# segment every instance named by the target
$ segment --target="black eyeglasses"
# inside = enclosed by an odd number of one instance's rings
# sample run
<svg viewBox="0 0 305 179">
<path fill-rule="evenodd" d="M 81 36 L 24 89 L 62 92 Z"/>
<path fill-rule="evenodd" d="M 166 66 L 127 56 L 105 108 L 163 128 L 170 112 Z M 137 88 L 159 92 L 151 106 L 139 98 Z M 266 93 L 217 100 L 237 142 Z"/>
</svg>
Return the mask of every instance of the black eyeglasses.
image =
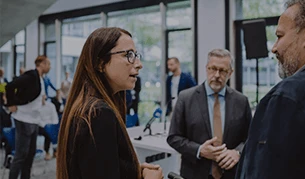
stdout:
<svg viewBox="0 0 305 179">
<path fill-rule="evenodd" d="M 141 54 L 137 52 L 135 53 L 134 51 L 130 50 L 124 50 L 126 51 L 111 52 L 108 54 L 111 55 L 123 53 L 126 53 L 125 57 L 126 56 L 129 63 L 134 64 L 135 62 L 136 57 L 137 59 L 141 60 Z"/>
<path fill-rule="evenodd" d="M 230 69 L 226 69 L 218 68 L 214 66 L 210 67 L 208 67 L 206 68 L 212 72 L 212 74 L 217 74 L 215 73 L 219 72 L 219 74 L 223 76 L 227 75 L 230 71 Z"/>
</svg>

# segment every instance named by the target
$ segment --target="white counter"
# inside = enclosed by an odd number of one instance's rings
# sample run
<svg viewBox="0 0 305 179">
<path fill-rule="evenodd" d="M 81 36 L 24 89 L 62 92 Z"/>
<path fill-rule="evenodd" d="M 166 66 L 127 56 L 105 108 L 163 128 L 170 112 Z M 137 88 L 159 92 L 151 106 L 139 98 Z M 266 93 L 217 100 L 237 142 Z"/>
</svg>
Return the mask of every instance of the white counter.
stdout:
<svg viewBox="0 0 305 179">
<path fill-rule="evenodd" d="M 166 141 L 168 131 L 170 123 L 167 123 L 166 132 L 164 132 L 164 123 L 155 123 L 151 125 L 152 132 L 152 136 L 148 135 L 149 131 L 148 129 L 145 133 L 143 131 L 145 127 L 146 126 L 140 126 L 131 128 L 127 128 L 128 133 L 130 137 L 139 159 L 141 163 L 145 162 L 147 157 L 162 153 L 164 152 L 166 157 L 163 159 L 158 160 L 151 163 L 158 164 L 162 167 L 162 169 L 165 177 L 168 173 L 172 171 L 172 172 L 179 173 L 180 167 L 180 154 L 168 145 Z M 133 138 L 139 138 L 137 137 L 141 136 L 142 140 L 136 140 Z M 157 135 L 155 134 L 158 133 Z"/>
</svg>

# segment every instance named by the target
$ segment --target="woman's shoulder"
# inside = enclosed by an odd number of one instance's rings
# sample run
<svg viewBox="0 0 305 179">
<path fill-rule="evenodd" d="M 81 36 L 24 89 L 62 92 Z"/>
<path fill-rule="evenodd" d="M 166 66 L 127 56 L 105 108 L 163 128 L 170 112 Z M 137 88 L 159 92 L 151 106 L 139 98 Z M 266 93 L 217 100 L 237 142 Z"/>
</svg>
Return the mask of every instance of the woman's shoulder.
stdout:
<svg viewBox="0 0 305 179">
<path fill-rule="evenodd" d="M 92 104 L 92 109 L 88 111 L 90 116 L 91 116 L 91 123 L 107 123 L 111 122 L 112 123 L 116 123 L 117 121 L 115 113 L 113 109 L 102 99 L 90 99 L 93 101 L 89 102 Z"/>
<path fill-rule="evenodd" d="M 112 108 L 102 99 L 98 99 L 94 97 L 90 100 L 93 101 L 89 103 L 92 103 L 94 111 L 96 111 L 96 113 L 105 112 L 109 112 L 114 114 L 114 112 Z"/>
<path fill-rule="evenodd" d="M 95 133 L 100 131 L 100 132 L 104 131 L 105 132 L 111 129 L 117 128 L 118 123 L 114 112 L 109 106 L 108 104 L 103 101 L 96 101 L 91 108 L 92 109 L 88 108 L 86 114 L 82 117 L 74 118 L 73 122 L 73 126 L 77 126 L 77 122 L 78 123 L 80 131 L 79 130 L 79 135 L 81 136 L 85 135 L 86 136 L 90 134 L 90 130 L 92 130 L 94 134 Z"/>
</svg>

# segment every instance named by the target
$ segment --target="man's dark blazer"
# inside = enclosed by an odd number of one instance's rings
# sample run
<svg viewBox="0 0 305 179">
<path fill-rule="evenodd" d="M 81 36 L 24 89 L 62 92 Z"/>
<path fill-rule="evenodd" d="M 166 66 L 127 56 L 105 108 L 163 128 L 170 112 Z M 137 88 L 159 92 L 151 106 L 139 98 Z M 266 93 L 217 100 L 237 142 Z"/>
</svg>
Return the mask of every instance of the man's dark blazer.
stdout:
<svg viewBox="0 0 305 179">
<path fill-rule="evenodd" d="M 249 130 L 249 135 L 241 157 L 236 176 L 236 179 L 296 179 L 305 178 L 304 172 L 305 166 L 305 143 L 304 141 L 305 133 L 305 70 L 303 66 L 303 68 L 291 76 L 284 79 L 269 91 L 260 101 L 258 105 Z"/>
<path fill-rule="evenodd" d="M 6 85 L 6 92 L 7 102 L 6 106 L 21 105 L 27 104 L 27 103 L 31 102 L 38 97 L 41 91 L 41 86 L 39 73 L 38 73 L 37 69 L 33 70 L 30 70 L 26 72 L 20 76 L 16 78 L 11 82 Z"/>
<path fill-rule="evenodd" d="M 196 85 L 197 84 L 193 77 L 191 75 L 182 72 L 180 76 L 180 78 L 178 88 L 178 94 L 183 90 L 187 89 Z M 166 96 L 167 110 L 166 114 L 168 115 L 172 110 L 172 105 L 171 100 L 172 102 L 171 87 L 171 82 L 173 75 L 170 76 L 169 75 L 166 81 Z"/>
<path fill-rule="evenodd" d="M 209 118 L 208 102 L 204 82 L 203 84 L 189 89 L 183 90 L 180 94 L 174 110 L 171 122 L 169 134 L 167 140 L 168 144 L 176 150 L 182 155 L 182 159 L 180 175 L 188 179 L 207 179 L 211 169 L 212 161 L 205 158 L 197 159 L 197 152 L 200 146 L 206 141 L 212 138 L 210 119 Z M 241 152 L 248 133 L 249 124 L 251 120 L 251 111 L 247 97 L 227 86 L 226 88 L 225 101 L 225 123 L 223 135 L 223 141 L 228 149 L 234 149 Z M 224 178 L 234 178 L 236 166 L 232 169 L 224 172 Z"/>
</svg>

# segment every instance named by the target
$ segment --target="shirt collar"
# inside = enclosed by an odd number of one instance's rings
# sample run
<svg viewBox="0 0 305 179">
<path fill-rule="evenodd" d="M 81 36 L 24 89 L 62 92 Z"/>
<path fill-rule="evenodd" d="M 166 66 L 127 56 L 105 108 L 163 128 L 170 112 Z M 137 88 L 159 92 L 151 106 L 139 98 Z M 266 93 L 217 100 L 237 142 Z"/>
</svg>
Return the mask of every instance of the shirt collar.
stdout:
<svg viewBox="0 0 305 179">
<path fill-rule="evenodd" d="M 206 92 L 207 96 L 213 95 L 215 93 L 208 84 L 208 83 L 206 80 L 205 82 L 204 85 L 205 83 Z M 226 85 L 218 94 L 221 96 L 225 97 L 226 87 Z"/>
</svg>

